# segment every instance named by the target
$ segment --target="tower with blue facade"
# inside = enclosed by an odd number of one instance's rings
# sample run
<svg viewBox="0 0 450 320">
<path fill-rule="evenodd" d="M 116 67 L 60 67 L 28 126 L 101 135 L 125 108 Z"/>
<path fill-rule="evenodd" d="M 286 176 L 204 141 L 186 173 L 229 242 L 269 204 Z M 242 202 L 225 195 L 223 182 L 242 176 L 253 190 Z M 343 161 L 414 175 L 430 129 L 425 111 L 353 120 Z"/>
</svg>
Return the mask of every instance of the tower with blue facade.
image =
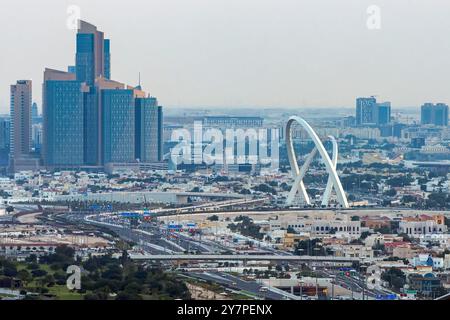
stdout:
<svg viewBox="0 0 450 320">
<path fill-rule="evenodd" d="M 87 167 L 100 168 L 110 163 L 136 163 L 138 159 L 142 162 L 158 162 L 162 160 L 162 107 L 158 106 L 156 98 L 151 98 L 138 87 L 130 87 L 111 79 L 111 63 L 110 40 L 104 38 L 104 33 L 98 30 L 97 27 L 84 21 L 80 21 L 76 41 L 76 49 L 75 66 L 69 68 L 68 72 L 48 69 L 44 72 L 43 97 L 43 135 L 42 160 L 47 167 L 60 168 Z"/>
</svg>

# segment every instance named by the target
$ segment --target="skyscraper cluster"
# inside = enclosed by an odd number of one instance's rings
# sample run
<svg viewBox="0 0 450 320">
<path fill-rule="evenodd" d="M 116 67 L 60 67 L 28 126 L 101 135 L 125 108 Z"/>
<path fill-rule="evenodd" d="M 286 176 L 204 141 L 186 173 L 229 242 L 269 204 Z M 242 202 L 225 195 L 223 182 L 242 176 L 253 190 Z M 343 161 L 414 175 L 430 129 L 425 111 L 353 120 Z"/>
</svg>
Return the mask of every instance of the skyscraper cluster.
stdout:
<svg viewBox="0 0 450 320">
<path fill-rule="evenodd" d="M 158 105 L 157 99 L 146 94 L 140 86 L 132 87 L 111 79 L 110 40 L 104 38 L 104 34 L 93 25 L 80 20 L 76 41 L 76 65 L 69 67 L 67 72 L 45 68 L 43 88 L 43 132 L 42 159 L 45 166 L 51 168 L 101 167 L 113 163 L 157 162 L 162 160 L 162 107 Z"/>
</svg>

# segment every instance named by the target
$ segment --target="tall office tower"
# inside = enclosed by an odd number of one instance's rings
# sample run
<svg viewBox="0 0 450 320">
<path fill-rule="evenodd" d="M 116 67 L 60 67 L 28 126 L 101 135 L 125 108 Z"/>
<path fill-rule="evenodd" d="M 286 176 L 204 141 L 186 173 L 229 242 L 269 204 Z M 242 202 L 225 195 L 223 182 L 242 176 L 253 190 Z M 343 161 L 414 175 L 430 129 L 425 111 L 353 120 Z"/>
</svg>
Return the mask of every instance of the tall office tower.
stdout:
<svg viewBox="0 0 450 320">
<path fill-rule="evenodd" d="M 101 106 L 102 130 L 102 160 L 103 164 L 114 163 L 130 163 L 135 161 L 135 101 L 132 89 L 105 89 L 100 92 Z"/>
<path fill-rule="evenodd" d="M 104 33 L 97 30 L 97 27 L 84 21 L 80 20 L 76 44 L 76 79 L 82 82 L 86 82 L 89 86 L 94 85 L 95 79 L 98 77 L 110 78 L 110 42 L 108 39 L 104 40 Z"/>
<path fill-rule="evenodd" d="M 356 101 L 356 123 L 357 125 L 361 125 L 374 124 L 375 122 L 376 97 L 371 97 L 369 98 L 358 98 Z"/>
<path fill-rule="evenodd" d="M 51 69 L 46 69 L 44 73 L 43 98 L 43 115 L 44 119 L 43 134 L 43 144 L 42 157 L 46 166 L 62 167 L 79 166 L 84 165 L 84 129 L 83 131 L 84 117 L 83 94 L 87 90 L 83 83 L 75 79 L 75 74 Z"/>
<path fill-rule="evenodd" d="M 389 102 L 386 102 L 382 103 L 378 103 L 376 104 L 376 108 L 375 115 L 376 115 L 375 119 L 375 123 L 378 125 L 385 125 L 390 123 L 391 121 L 391 103 Z"/>
<path fill-rule="evenodd" d="M 162 161 L 163 156 L 162 143 L 162 107 L 158 105 L 157 99 L 153 97 L 146 98 L 136 98 L 135 119 L 136 124 L 135 125 L 135 158 L 140 160 L 140 162 L 157 162 Z"/>
<path fill-rule="evenodd" d="M 32 118 L 31 114 L 32 94 L 32 80 L 19 80 L 15 85 L 11 85 L 11 102 L 10 109 L 11 121 L 10 128 L 11 132 L 10 137 L 10 171 L 13 172 L 20 169 L 25 169 L 26 163 L 30 155 L 32 142 L 31 141 L 31 134 Z"/>
<path fill-rule="evenodd" d="M 441 103 L 435 104 L 429 103 L 425 103 L 421 108 L 421 124 L 424 125 L 447 126 L 448 126 L 448 121 L 449 109 L 448 105 Z"/>
<path fill-rule="evenodd" d="M 11 104 L 10 108 L 11 122 L 11 141 L 10 145 L 11 149 L 11 158 L 19 158 L 30 153 L 31 149 L 31 122 L 32 120 L 31 115 L 32 93 L 32 80 L 19 80 L 15 85 L 11 85 Z"/>
</svg>

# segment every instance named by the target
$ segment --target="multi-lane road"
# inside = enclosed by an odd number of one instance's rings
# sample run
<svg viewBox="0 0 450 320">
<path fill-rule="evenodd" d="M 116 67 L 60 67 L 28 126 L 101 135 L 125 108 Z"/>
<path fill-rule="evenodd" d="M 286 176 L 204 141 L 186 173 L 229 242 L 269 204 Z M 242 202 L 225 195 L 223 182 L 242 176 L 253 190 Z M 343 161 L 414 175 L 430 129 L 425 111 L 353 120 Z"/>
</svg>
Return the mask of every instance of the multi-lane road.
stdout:
<svg viewBox="0 0 450 320">
<path fill-rule="evenodd" d="M 238 291 L 247 296 L 262 299 L 279 300 L 292 299 L 296 299 L 298 298 L 286 292 L 273 288 L 269 288 L 261 285 L 254 281 L 250 281 L 244 280 L 239 277 L 227 273 L 215 271 L 213 272 L 190 272 L 186 274 L 187 276 L 198 279 L 215 283 L 218 283 L 226 288 Z"/>
<path fill-rule="evenodd" d="M 82 216 L 78 215 L 66 215 L 66 219 L 73 220 L 103 227 L 112 231 L 121 238 L 136 243 L 143 251 L 142 255 L 136 255 L 136 259 L 141 258 L 145 260 L 149 257 L 157 257 L 152 260 L 166 260 L 170 258 L 182 260 L 190 259 L 195 260 L 204 257 L 218 257 L 222 259 L 231 260 L 238 258 L 237 251 L 230 247 L 215 241 L 203 239 L 197 236 L 192 236 L 178 232 L 168 233 L 157 224 L 149 222 L 142 223 L 138 228 L 132 228 L 128 225 L 101 215 Z M 185 275 L 195 278 L 218 283 L 229 289 L 243 292 L 255 297 L 270 299 L 296 299 L 297 297 L 276 288 L 266 288 L 254 281 L 248 281 L 227 273 L 215 271 L 207 272 L 190 272 Z M 334 283 L 351 291 L 354 299 L 373 299 L 378 294 L 391 293 L 385 290 L 368 289 L 366 283 L 362 277 L 348 277 L 340 275 L 336 270 L 318 267 L 316 271 L 321 276 L 334 279 Z M 262 259 L 265 257 L 294 263 L 318 261 L 322 258 L 327 261 L 334 257 L 310 257 L 312 261 L 308 261 L 304 256 L 301 262 L 301 257 L 292 255 L 284 251 L 271 248 L 256 256 L 249 255 L 248 260 Z"/>
</svg>

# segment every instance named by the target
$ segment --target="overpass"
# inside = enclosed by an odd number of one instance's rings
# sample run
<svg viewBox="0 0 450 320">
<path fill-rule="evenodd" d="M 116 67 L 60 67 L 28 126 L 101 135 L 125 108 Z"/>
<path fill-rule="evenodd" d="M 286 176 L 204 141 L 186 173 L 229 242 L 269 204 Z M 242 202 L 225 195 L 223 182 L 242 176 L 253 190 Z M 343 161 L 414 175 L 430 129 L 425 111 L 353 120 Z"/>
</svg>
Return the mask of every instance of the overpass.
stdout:
<svg viewBox="0 0 450 320">
<path fill-rule="evenodd" d="M 244 207 L 253 206 L 260 204 L 264 204 L 269 198 L 254 199 L 244 198 L 237 198 L 239 199 L 221 201 L 217 202 L 211 202 L 204 204 L 197 205 L 184 207 L 180 208 L 174 208 L 154 210 L 154 212 L 159 216 L 177 215 L 182 214 L 194 213 L 213 212 L 223 208 L 231 208 L 236 206 L 240 206 Z"/>
<path fill-rule="evenodd" d="M 357 262 L 361 259 L 356 258 L 325 256 L 297 256 L 285 255 L 287 256 L 279 255 L 253 255 L 247 254 L 227 255 L 207 254 L 199 255 L 185 254 L 163 255 L 135 254 L 129 254 L 130 258 L 134 260 L 163 261 L 205 261 L 228 261 L 232 260 L 251 261 L 270 261 L 315 262 L 349 263 Z"/>
<path fill-rule="evenodd" d="M 150 202 L 155 203 L 184 204 L 188 203 L 188 198 L 197 198 L 208 199 L 211 201 L 216 199 L 227 200 L 246 199 L 245 195 L 233 193 L 219 193 L 187 192 L 183 192 L 169 191 L 165 192 L 149 191 L 139 191 L 133 192 L 129 191 L 116 191 L 118 192 L 104 193 L 95 193 L 71 195 L 61 195 L 53 197 L 53 201 L 83 201 L 106 202 L 131 203 L 136 204 L 146 203 Z"/>
</svg>

